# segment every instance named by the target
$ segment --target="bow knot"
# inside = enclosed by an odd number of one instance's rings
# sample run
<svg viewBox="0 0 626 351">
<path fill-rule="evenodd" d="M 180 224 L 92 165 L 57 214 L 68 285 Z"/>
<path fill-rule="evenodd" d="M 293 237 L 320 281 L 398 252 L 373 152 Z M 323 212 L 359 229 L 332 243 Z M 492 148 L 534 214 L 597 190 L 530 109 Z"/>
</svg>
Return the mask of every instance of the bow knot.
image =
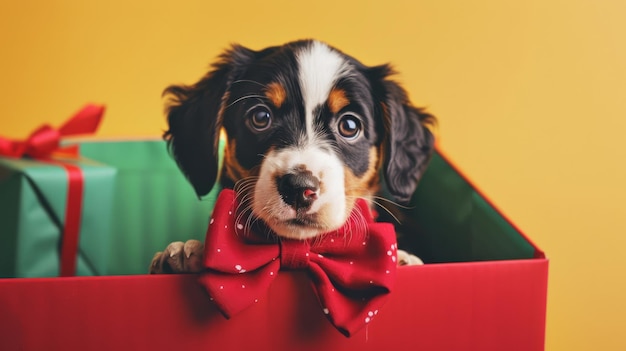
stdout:
<svg viewBox="0 0 626 351">
<path fill-rule="evenodd" d="M 358 200 L 344 227 L 308 240 L 298 240 L 281 238 L 269 232 L 268 228 L 257 220 L 253 226 L 245 226 L 245 217 L 235 213 L 237 207 L 234 190 L 226 189 L 221 192 L 217 200 L 207 233 L 205 242 L 204 265 L 206 269 L 198 278 L 211 298 L 227 318 L 259 301 L 281 269 L 300 269 L 308 272 L 323 312 L 335 327 L 347 337 L 375 318 L 395 284 L 397 246 L 393 225 L 386 223 L 374 223 L 368 206 L 364 200 Z"/>
<path fill-rule="evenodd" d="M 285 240 L 280 242 L 280 262 L 281 268 L 296 270 L 299 269 L 304 269 L 309 266 L 310 248 L 308 241 L 302 240 Z"/>
<path fill-rule="evenodd" d="M 90 134 L 95 132 L 101 120 L 105 107 L 91 104 L 86 106 L 65 122 L 58 130 L 48 125 L 43 125 L 32 132 L 26 140 L 14 140 L 0 137 L 0 155 L 9 157 L 20 158 L 26 155 L 35 158 L 43 158 L 51 156 L 51 154 L 57 151 L 70 151 L 74 154 L 74 149 L 69 148 L 65 149 L 60 148 L 60 141 L 62 137 L 83 134 Z"/>
</svg>

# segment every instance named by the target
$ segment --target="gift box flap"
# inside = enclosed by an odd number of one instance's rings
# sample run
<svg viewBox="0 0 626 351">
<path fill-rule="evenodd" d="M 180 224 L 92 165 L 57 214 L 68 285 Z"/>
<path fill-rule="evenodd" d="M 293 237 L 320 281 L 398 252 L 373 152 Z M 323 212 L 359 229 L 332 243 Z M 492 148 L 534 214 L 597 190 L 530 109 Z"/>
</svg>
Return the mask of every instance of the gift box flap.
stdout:
<svg viewBox="0 0 626 351">
<path fill-rule="evenodd" d="M 409 247 L 426 262 L 456 262 L 536 258 L 543 257 L 543 253 L 510 221 L 486 197 L 445 155 L 441 150 L 437 149 L 413 197 L 412 206 L 402 225 L 401 247 Z"/>
</svg>

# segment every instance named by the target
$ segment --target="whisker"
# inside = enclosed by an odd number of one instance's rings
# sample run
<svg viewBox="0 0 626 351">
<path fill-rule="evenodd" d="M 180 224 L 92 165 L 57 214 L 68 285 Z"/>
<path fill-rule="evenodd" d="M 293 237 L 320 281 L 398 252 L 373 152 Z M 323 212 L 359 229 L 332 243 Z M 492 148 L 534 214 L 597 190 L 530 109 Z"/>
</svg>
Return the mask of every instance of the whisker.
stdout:
<svg viewBox="0 0 626 351">
<path fill-rule="evenodd" d="M 248 184 L 256 182 L 259 178 L 258 176 L 248 176 L 250 177 L 243 178 L 236 181 L 233 187 L 236 192 L 241 188 L 248 185 Z"/>
<path fill-rule="evenodd" d="M 372 200 L 373 203 L 376 204 L 382 209 L 386 212 L 399 224 L 401 224 L 401 220 L 395 215 L 393 214 L 391 210 L 390 210 L 386 207 L 380 203 L 376 201 Z"/>
<path fill-rule="evenodd" d="M 239 80 L 233 81 L 232 84 L 243 83 L 253 83 L 265 88 L 267 88 L 267 85 L 261 83 L 253 80 L 241 79 Z"/>
<path fill-rule="evenodd" d="M 365 219 L 365 217 L 361 211 L 352 211 L 351 215 L 354 216 L 351 218 L 353 218 L 358 230 L 366 232 L 367 230 L 367 223 Z"/>
<path fill-rule="evenodd" d="M 399 205 L 392 201 L 378 196 L 372 196 L 372 199 L 368 199 L 363 197 L 353 196 L 346 196 L 346 198 L 351 199 L 363 199 L 367 201 L 368 203 L 372 203 L 377 205 L 392 217 L 398 224 L 402 223 L 400 219 L 392 213 L 393 212 L 380 202 L 375 200 L 387 200 L 387 202 L 391 203 L 400 207 L 404 206 Z M 405 207 L 403 208 L 409 209 L 411 209 L 406 207 Z"/>
<path fill-rule="evenodd" d="M 257 98 L 261 100 L 267 98 L 263 95 L 246 95 L 235 100 L 231 103 L 226 106 L 225 108 L 228 108 L 237 103 L 243 100 L 251 98 Z"/>
<path fill-rule="evenodd" d="M 386 198 L 379 196 L 371 196 L 371 197 L 394 205 L 398 207 L 406 210 L 410 210 L 415 209 L 415 206 L 408 206 L 402 205 L 396 202 Z"/>
<path fill-rule="evenodd" d="M 243 232 L 246 233 L 251 229 L 251 223 L 253 215 L 252 212 L 253 190 L 259 177 L 257 176 L 252 176 L 243 178 L 235 182 L 233 189 L 235 190 L 238 203 L 236 210 L 237 214 L 236 219 L 236 224 L 243 224 Z"/>
</svg>

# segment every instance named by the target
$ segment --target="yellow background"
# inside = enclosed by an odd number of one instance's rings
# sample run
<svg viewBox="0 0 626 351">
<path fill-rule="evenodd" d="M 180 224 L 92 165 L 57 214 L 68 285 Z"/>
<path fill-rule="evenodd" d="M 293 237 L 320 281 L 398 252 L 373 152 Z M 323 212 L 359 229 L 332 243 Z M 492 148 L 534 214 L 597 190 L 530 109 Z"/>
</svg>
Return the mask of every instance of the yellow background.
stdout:
<svg viewBox="0 0 626 351">
<path fill-rule="evenodd" d="M 428 106 L 439 120 L 442 147 L 507 214 L 548 254 L 551 259 L 547 335 L 547 350 L 626 350 L 626 273 L 626 204 L 626 1 L 545 0 L 513 1 L 489 0 L 460 1 L 437 0 L 391 1 L 194 1 L 1 1 L 0 10 L 0 136 L 23 137 L 45 120 L 56 126 L 85 102 L 103 102 L 109 107 L 99 136 L 159 135 L 165 126 L 160 93 L 170 83 L 192 83 L 205 72 L 209 62 L 232 41 L 257 49 L 299 38 L 313 37 L 327 41 L 370 65 L 392 61 L 401 73 L 400 78 L 416 104 Z"/>
</svg>

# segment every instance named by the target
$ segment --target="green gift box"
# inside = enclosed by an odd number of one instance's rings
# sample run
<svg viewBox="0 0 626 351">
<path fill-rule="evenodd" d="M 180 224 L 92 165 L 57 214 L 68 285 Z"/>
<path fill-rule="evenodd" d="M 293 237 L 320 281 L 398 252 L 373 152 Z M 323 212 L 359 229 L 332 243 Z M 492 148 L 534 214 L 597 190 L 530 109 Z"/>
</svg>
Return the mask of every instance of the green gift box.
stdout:
<svg viewBox="0 0 626 351">
<path fill-rule="evenodd" d="M 159 139 L 112 141 L 84 139 L 66 141 L 79 144 L 81 160 L 73 163 L 79 166 L 85 179 L 76 275 L 118 275 L 147 273 L 154 253 L 163 250 L 171 241 L 204 240 L 209 216 L 220 188 L 216 187 L 209 195 L 199 199 L 167 151 L 165 142 Z M 0 158 L 0 277 L 42 277 L 59 275 L 68 182 L 66 172 L 61 165 L 26 159 Z"/>
<path fill-rule="evenodd" d="M 84 275 L 99 275 L 108 273 L 106 265 L 110 248 L 109 225 L 115 169 L 80 157 L 76 153 L 75 146 L 61 147 L 61 140 L 70 136 L 94 134 L 106 109 L 103 105 L 86 104 L 56 129 L 46 123 L 36 128 L 25 140 L 15 140 L 0 136 L 0 277 L 32 277 Z"/>
<path fill-rule="evenodd" d="M 80 141 L 80 154 L 113 167 L 118 171 L 113 196 L 113 208 L 109 239 L 114 243 L 107 262 L 108 274 L 144 274 L 148 272 L 150 263 L 155 253 L 162 250 L 171 242 L 193 239 L 204 240 L 210 214 L 219 190 L 216 186 L 209 195 L 199 199 L 191 186 L 167 151 L 166 143 L 159 139 L 145 139 L 141 140 L 115 140 L 111 141 L 95 140 Z"/>
<path fill-rule="evenodd" d="M 63 264 L 70 267 L 68 275 L 97 275 L 108 274 L 107 266 L 111 245 L 109 238 L 113 187 L 116 169 L 85 159 L 65 161 L 21 159 L 0 157 L 0 277 L 39 277 L 58 276 L 62 271 L 62 252 L 69 243 L 69 251 L 63 251 L 67 255 Z M 74 238 L 67 237 L 70 222 L 74 223 L 77 231 Z M 71 240 L 78 244 L 72 251 Z M 71 219 L 71 212 L 76 218 Z"/>
</svg>

